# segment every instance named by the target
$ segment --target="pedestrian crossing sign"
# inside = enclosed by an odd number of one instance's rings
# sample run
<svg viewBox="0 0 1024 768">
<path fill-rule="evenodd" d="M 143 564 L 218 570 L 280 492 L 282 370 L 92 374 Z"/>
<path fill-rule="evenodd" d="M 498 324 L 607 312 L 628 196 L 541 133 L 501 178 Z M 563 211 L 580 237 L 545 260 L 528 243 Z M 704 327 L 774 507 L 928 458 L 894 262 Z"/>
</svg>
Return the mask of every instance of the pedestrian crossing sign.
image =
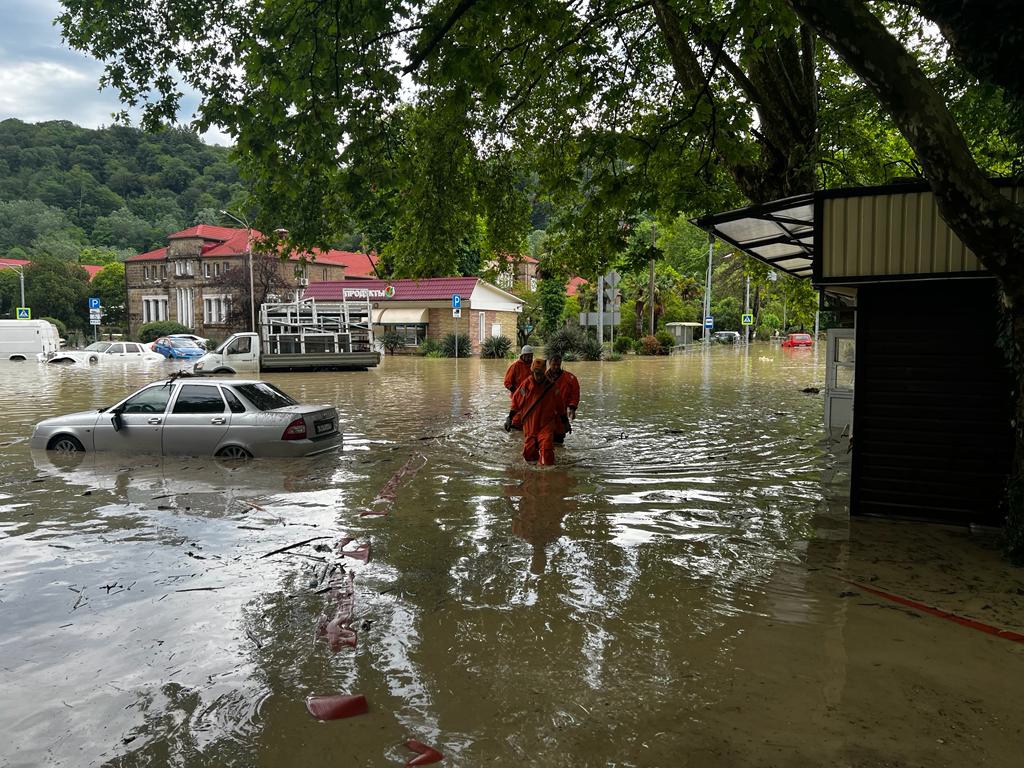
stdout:
<svg viewBox="0 0 1024 768">
<path fill-rule="evenodd" d="M 27 307 L 16 307 L 16 319 L 21 320 L 31 320 L 31 309 Z"/>
<path fill-rule="evenodd" d="M 753 313 L 746 313 L 742 315 L 742 325 L 748 326 L 753 324 Z"/>
</svg>

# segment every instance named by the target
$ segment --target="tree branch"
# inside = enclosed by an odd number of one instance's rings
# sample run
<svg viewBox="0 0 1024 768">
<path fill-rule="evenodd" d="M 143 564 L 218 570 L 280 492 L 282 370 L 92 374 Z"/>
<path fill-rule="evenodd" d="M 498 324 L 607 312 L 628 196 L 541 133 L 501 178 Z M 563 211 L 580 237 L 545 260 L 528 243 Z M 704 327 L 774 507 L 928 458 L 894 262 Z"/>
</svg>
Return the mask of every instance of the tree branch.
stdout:
<svg viewBox="0 0 1024 768">
<path fill-rule="evenodd" d="M 461 0 L 452 11 L 441 27 L 435 30 L 428 40 L 413 53 L 408 64 L 401 70 L 405 74 L 410 74 L 416 71 L 433 52 L 447 33 L 452 29 L 462 16 L 476 4 L 479 0 Z"/>
</svg>

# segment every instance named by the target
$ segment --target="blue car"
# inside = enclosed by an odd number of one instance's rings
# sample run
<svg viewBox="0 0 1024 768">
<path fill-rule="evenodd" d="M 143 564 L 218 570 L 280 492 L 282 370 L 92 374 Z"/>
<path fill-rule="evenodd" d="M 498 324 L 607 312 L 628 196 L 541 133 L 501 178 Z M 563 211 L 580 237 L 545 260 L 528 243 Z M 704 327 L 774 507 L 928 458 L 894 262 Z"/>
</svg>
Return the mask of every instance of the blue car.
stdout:
<svg viewBox="0 0 1024 768">
<path fill-rule="evenodd" d="M 153 350 L 167 358 L 174 359 L 191 359 L 200 357 L 206 352 L 194 342 L 189 339 L 169 337 L 161 337 L 156 340 L 153 345 Z"/>
</svg>

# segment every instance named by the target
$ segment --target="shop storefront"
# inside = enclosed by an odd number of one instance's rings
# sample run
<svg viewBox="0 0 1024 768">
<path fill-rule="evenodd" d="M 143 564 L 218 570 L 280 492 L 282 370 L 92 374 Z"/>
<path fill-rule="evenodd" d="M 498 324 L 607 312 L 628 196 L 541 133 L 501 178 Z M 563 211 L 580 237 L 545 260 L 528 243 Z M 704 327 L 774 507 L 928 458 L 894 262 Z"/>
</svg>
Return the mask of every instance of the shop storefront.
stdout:
<svg viewBox="0 0 1024 768">
<path fill-rule="evenodd" d="M 378 337 L 388 332 L 398 333 L 406 340 L 405 350 L 413 354 L 427 338 L 439 342 L 449 333 L 467 334 L 470 338 L 472 354 L 479 354 L 481 342 L 490 336 L 505 336 L 515 342 L 518 315 L 522 312 L 523 300 L 476 277 L 448 277 L 417 280 L 362 280 L 357 284 L 351 281 L 333 281 L 313 283 L 306 289 L 305 297 L 326 301 L 357 298 L 367 293 L 373 305 L 374 332 Z"/>
</svg>

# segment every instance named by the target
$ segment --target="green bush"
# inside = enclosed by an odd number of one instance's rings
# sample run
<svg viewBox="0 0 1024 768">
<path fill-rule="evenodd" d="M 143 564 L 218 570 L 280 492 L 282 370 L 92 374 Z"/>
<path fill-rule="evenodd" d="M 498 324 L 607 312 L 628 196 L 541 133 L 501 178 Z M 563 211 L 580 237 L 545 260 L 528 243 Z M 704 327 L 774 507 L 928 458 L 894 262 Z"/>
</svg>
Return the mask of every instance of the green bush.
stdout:
<svg viewBox="0 0 1024 768">
<path fill-rule="evenodd" d="M 585 332 L 578 326 L 570 326 L 560 328 L 548 337 L 545 344 L 544 354 L 549 357 L 553 354 L 559 354 L 566 360 L 570 359 L 569 355 L 576 353 L 578 356 L 586 339 Z"/>
<path fill-rule="evenodd" d="M 583 360 L 592 361 L 596 361 L 601 360 L 604 352 L 603 345 L 596 337 L 592 337 L 588 335 L 584 337 L 583 341 L 578 349 L 579 354 Z"/>
<path fill-rule="evenodd" d="M 437 359 L 441 359 L 445 357 L 443 353 L 440 349 L 436 349 L 428 352 L 424 355 L 426 358 Z"/>
<path fill-rule="evenodd" d="M 440 354 L 440 345 L 434 339 L 426 338 L 418 345 L 418 353 L 423 356 L 430 356 L 434 353 L 439 353 L 435 356 L 444 356 Z"/>
<path fill-rule="evenodd" d="M 403 335 L 393 331 L 388 331 L 380 336 L 379 341 L 387 353 L 394 355 L 397 350 L 405 346 L 405 338 Z"/>
<path fill-rule="evenodd" d="M 41 320 L 49 322 L 54 325 L 57 329 L 60 337 L 65 338 L 67 337 L 67 328 L 64 322 L 59 319 L 52 317 L 42 317 Z"/>
<path fill-rule="evenodd" d="M 512 346 L 512 342 L 508 337 L 502 336 L 494 336 L 486 338 L 481 346 L 481 357 L 486 358 L 500 359 L 506 357 Z"/>
<path fill-rule="evenodd" d="M 634 350 L 634 340 L 628 337 L 622 336 L 618 336 L 615 340 L 613 347 L 614 348 L 614 352 L 623 354 Z"/>
<path fill-rule="evenodd" d="M 176 322 L 166 321 L 159 321 L 140 326 L 138 333 L 138 339 L 143 343 L 148 343 L 156 340 L 157 338 L 173 334 L 186 333 L 192 333 L 190 329 Z"/>
<path fill-rule="evenodd" d="M 441 343 L 441 351 L 445 357 L 456 357 L 456 338 L 457 340 L 458 357 L 468 357 L 472 355 L 470 338 L 468 334 L 458 334 L 450 333 L 445 336 Z"/>
<path fill-rule="evenodd" d="M 649 356 L 662 354 L 662 347 L 659 341 L 655 336 L 647 335 L 639 340 L 639 354 Z"/>
<path fill-rule="evenodd" d="M 622 361 L 622 355 L 615 353 L 605 355 L 604 360 L 612 362 Z"/>
<path fill-rule="evenodd" d="M 664 330 L 660 330 L 654 335 L 663 349 L 663 354 L 668 354 L 675 345 L 675 338 L 672 333 Z"/>
</svg>

